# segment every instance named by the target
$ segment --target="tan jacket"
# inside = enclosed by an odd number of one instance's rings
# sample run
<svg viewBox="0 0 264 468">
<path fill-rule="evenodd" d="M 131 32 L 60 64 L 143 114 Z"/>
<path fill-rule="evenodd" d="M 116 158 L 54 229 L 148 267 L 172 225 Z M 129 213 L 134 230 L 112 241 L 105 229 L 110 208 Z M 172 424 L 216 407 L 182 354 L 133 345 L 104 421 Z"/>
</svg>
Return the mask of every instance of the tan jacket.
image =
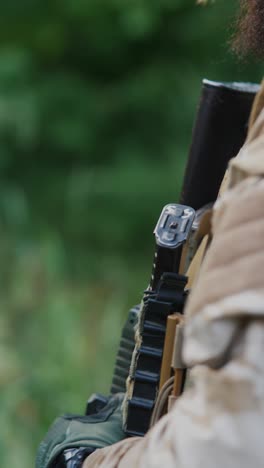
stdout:
<svg viewBox="0 0 264 468">
<path fill-rule="evenodd" d="M 153 468 L 157 467 L 176 468 L 263 468 L 264 464 L 264 247 L 264 108 L 252 128 L 246 143 L 237 158 L 231 161 L 229 169 L 229 188 L 215 204 L 213 219 L 213 239 L 205 258 L 197 281 L 190 297 L 186 311 L 187 323 L 185 336 L 184 357 L 189 366 L 194 366 L 191 372 L 192 385 L 176 403 L 171 411 L 142 439 L 128 439 L 111 447 L 97 451 L 86 460 L 83 468 Z"/>
</svg>

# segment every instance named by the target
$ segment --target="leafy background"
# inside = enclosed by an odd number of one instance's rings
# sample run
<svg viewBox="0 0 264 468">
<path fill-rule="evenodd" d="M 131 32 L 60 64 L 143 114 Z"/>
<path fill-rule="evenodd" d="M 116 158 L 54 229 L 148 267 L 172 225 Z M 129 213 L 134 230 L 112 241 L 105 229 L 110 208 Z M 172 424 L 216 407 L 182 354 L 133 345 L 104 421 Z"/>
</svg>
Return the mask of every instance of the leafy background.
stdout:
<svg viewBox="0 0 264 468">
<path fill-rule="evenodd" d="M 226 45 L 231 18 L 238 3 L 219 0 L 211 7 L 196 7 L 192 0 L 11 0 L 2 3 L 0 21 L 0 364 L 0 463 L 3 468 L 26 468 L 33 466 L 37 446 L 52 420 L 61 412 L 83 412 L 86 399 L 93 391 L 108 392 L 120 330 L 130 306 L 138 302 L 148 280 L 153 248 L 152 231 L 162 206 L 169 201 L 177 201 L 190 139 L 192 124 L 203 77 L 219 80 L 261 80 L 262 67 L 251 64 L 238 64 Z"/>
</svg>

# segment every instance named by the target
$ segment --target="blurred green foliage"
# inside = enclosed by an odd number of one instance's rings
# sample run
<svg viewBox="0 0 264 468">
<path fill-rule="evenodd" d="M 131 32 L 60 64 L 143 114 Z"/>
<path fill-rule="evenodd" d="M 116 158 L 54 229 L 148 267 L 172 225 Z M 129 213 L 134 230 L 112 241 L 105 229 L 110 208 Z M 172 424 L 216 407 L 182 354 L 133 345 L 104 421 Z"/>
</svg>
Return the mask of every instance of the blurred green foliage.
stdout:
<svg viewBox="0 0 264 468">
<path fill-rule="evenodd" d="M 163 203 L 177 200 L 202 78 L 222 80 L 261 80 L 261 66 L 238 64 L 228 51 L 226 44 L 230 22 L 237 3 L 220 0 L 212 7 L 195 7 L 194 0 L 11 0 L 1 5 L 0 28 L 0 193 L 0 396 L 0 458 L 2 467 L 25 468 L 33 466 L 36 447 L 51 421 L 60 412 L 82 412 L 87 397 L 94 391 L 108 392 L 114 359 L 122 324 L 129 306 L 139 301 L 142 291 L 147 284 L 152 252 L 152 230 Z"/>
</svg>

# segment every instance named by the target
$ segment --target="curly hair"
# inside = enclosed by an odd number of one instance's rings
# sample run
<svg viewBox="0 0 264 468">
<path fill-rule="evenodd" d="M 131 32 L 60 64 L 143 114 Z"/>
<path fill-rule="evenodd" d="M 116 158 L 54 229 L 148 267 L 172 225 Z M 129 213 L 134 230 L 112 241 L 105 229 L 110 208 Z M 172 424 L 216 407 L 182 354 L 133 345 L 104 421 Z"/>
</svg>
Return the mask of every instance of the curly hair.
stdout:
<svg viewBox="0 0 264 468">
<path fill-rule="evenodd" d="M 264 58 L 264 0 L 240 0 L 240 10 L 235 22 L 235 30 L 231 42 L 231 48 L 238 56 L 243 58 L 250 55 L 256 58 Z"/>
</svg>

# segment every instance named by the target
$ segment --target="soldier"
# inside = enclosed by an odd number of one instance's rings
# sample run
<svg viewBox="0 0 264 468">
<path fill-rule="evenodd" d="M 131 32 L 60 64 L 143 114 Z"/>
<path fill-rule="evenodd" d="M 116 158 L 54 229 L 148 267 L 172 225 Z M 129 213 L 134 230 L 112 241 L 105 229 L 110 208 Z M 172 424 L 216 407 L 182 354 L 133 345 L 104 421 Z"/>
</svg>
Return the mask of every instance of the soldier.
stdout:
<svg viewBox="0 0 264 468">
<path fill-rule="evenodd" d="M 174 405 L 170 412 L 165 416 L 142 438 L 129 438 L 115 444 L 110 444 L 124 437 L 120 420 L 120 408 L 115 401 L 110 402 L 103 418 L 109 425 L 109 446 L 96 451 L 87 457 L 82 468 L 98 467 L 113 468 L 183 467 L 194 468 L 202 467 L 248 468 L 251 464 L 255 468 L 264 467 L 264 445 L 261 440 L 264 427 L 264 366 L 262 356 L 264 349 L 264 166 L 263 150 L 264 146 L 264 86 L 262 86 L 253 106 L 247 140 L 236 158 L 230 161 L 227 176 L 219 198 L 213 209 L 210 238 L 204 259 L 186 308 L 187 323 L 185 329 L 184 358 L 191 370 L 192 385 Z M 260 57 L 264 56 L 264 0 L 241 0 L 241 6 L 232 47 L 240 55 L 244 56 L 250 53 Z M 41 447 L 41 461 L 36 467 L 58 466 L 49 463 L 47 444 Z M 81 439 L 80 433 L 86 433 L 76 422 L 72 429 L 72 447 L 79 446 L 74 443 Z M 100 430 L 95 418 L 93 440 L 100 448 Z M 62 441 L 55 429 L 53 433 L 58 447 Z"/>
</svg>

